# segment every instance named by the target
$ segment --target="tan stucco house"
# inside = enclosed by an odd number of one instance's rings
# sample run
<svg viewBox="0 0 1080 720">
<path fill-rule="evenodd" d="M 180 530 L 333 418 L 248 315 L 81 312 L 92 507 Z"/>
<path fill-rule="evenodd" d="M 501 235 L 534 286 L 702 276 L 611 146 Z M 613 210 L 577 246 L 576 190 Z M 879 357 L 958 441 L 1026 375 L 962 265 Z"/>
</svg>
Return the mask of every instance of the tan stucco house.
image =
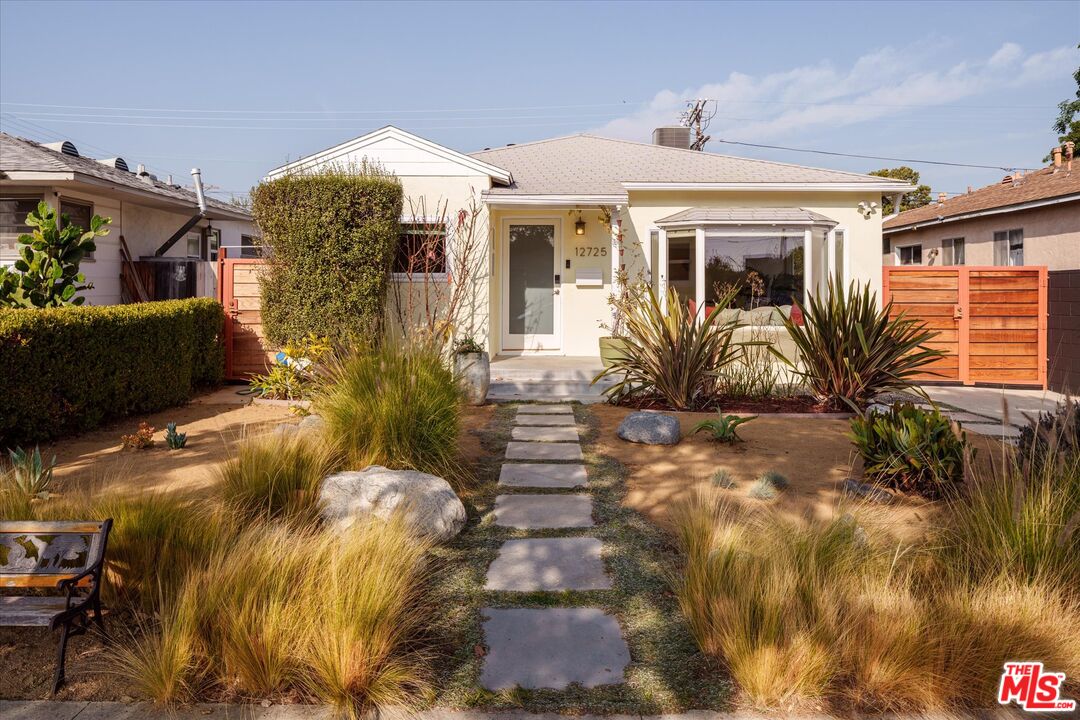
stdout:
<svg viewBox="0 0 1080 720">
<path fill-rule="evenodd" d="M 822 285 L 831 272 L 881 288 L 882 196 L 898 196 L 912 187 L 887 178 L 692 151 L 686 128 L 654 134 L 664 144 L 632 142 L 582 134 L 467 153 L 457 152 L 395 127 L 386 127 L 270 171 L 269 179 L 289 173 L 314 171 L 331 164 L 377 163 L 401 179 L 408 208 L 449 206 L 452 215 L 472 202 L 481 207 L 485 228 L 483 279 L 461 325 L 497 355 L 541 354 L 595 357 L 610 314 L 608 299 L 621 277 L 646 279 L 660 294 L 670 287 L 698 308 L 709 307 L 725 282 L 742 280 L 753 270 L 761 278 L 758 295 L 739 298 L 746 305 L 786 307 Z M 454 233 L 447 228 L 445 253 L 454 253 Z M 430 218 L 403 217 L 405 226 L 430 222 Z"/>
<path fill-rule="evenodd" d="M 130 295 L 130 286 L 121 280 L 126 271 L 121 254 L 121 238 L 135 267 L 128 275 L 140 274 L 140 288 L 150 295 L 144 299 L 216 295 L 218 248 L 229 247 L 231 256 L 254 253 L 259 243 L 249 211 L 209 197 L 148 173 L 141 165 L 131 165 L 122 158 L 86 158 L 71 141 L 43 144 L 0 132 L 0 265 L 9 265 L 16 260 L 17 237 L 32 230 L 24 224 L 27 214 L 43 201 L 85 228 L 93 215 L 112 218 L 109 235 L 98 239 L 94 255 L 83 260 L 80 269 L 94 288 L 83 292 L 89 304 L 115 304 L 136 299 Z M 194 178 L 201 192 L 201 177 Z"/>
<path fill-rule="evenodd" d="M 1062 163 L 1060 152 L 1055 152 L 1056 164 L 1031 173 L 1006 176 L 998 183 L 949 198 L 941 196 L 937 202 L 904 212 L 884 222 L 883 265 L 958 265 L 989 266 L 1046 265 L 1050 271 L 1080 269 L 1080 164 Z"/>
</svg>

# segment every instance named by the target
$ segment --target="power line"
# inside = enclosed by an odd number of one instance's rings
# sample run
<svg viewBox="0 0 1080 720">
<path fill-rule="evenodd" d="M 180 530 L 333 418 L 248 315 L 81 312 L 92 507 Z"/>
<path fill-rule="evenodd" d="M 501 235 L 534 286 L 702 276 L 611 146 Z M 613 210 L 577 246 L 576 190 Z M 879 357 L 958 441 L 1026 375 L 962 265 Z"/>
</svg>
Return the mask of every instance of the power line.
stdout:
<svg viewBox="0 0 1080 720">
<path fill-rule="evenodd" d="M 52 118 L 53 122 L 80 124 L 133 127 L 189 129 L 242 130 L 299 131 L 318 131 L 327 130 L 356 132 L 355 126 L 331 126 L 297 127 L 258 125 L 215 125 L 164 123 L 138 123 L 64 119 Z M 412 128 L 418 131 L 463 129 L 546 127 L 554 125 L 581 125 L 580 120 L 537 123 L 509 123 L 465 125 L 427 126 Z M 484 121 L 488 118 L 476 118 Z M 20 114 L 15 117 L 25 117 Z"/>
<path fill-rule="evenodd" d="M 0 105 L 70 109 L 148 112 L 234 114 L 238 113 L 259 114 L 296 114 L 377 115 L 402 114 L 456 113 L 467 113 L 518 110 L 574 109 L 596 107 L 623 107 L 643 104 L 648 101 L 624 101 L 620 102 L 561 105 L 478 107 L 451 109 L 409 109 L 387 110 L 275 110 L 249 109 L 206 109 L 172 108 L 117 107 L 6 102 L 0 102 Z"/>
<path fill-rule="evenodd" d="M 727 144 L 769 149 L 834 156 L 908 163 L 986 169 L 1003 170 L 1009 172 L 1017 170 L 1036 170 L 1039 168 L 1025 168 L 1014 166 L 1000 166 L 939 161 L 900 158 L 829 151 L 787 147 L 721 139 L 715 141 Z"/>
</svg>

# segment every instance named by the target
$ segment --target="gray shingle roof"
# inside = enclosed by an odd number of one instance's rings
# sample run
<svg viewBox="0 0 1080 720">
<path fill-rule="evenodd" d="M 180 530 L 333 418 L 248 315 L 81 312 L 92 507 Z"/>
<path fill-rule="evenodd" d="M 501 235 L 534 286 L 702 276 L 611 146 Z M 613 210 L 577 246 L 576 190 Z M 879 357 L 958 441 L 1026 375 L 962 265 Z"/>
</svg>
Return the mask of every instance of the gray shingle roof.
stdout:
<svg viewBox="0 0 1080 720">
<path fill-rule="evenodd" d="M 729 156 L 581 134 L 471 153 L 472 157 L 511 171 L 514 185 L 489 189 L 489 195 L 516 194 L 570 194 L 593 195 L 620 194 L 625 193 L 624 182 L 705 183 L 829 183 L 864 184 L 870 187 L 893 181 L 868 175 Z"/>
<path fill-rule="evenodd" d="M 695 223 L 700 224 L 721 223 L 725 224 L 752 223 L 830 224 L 835 225 L 836 221 L 822 214 L 800 208 L 768 207 L 754 207 L 750 208 L 691 208 L 655 221 L 658 226 Z"/>
<path fill-rule="evenodd" d="M 19 171 L 76 173 L 89 176 L 128 189 L 151 193 L 193 208 L 197 206 L 196 194 L 192 191 L 111 167 L 90 158 L 67 155 L 45 147 L 37 142 L 0 132 L 0 173 Z M 207 196 L 207 204 L 210 209 L 250 219 L 250 213 L 243 209 Z"/>
</svg>

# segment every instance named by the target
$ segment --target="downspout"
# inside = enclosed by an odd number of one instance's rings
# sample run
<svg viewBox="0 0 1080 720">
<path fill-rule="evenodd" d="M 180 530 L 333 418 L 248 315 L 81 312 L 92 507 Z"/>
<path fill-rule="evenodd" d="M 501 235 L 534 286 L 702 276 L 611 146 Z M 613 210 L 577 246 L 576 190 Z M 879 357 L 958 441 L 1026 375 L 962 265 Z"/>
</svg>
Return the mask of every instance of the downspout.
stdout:
<svg viewBox="0 0 1080 720">
<path fill-rule="evenodd" d="M 190 171 L 194 179 L 194 185 L 197 198 L 198 212 L 191 218 L 175 233 L 156 250 L 155 257 L 161 257 L 174 245 L 190 230 L 207 215 L 207 206 L 201 176 L 201 172 L 199 168 L 194 168 Z"/>
</svg>

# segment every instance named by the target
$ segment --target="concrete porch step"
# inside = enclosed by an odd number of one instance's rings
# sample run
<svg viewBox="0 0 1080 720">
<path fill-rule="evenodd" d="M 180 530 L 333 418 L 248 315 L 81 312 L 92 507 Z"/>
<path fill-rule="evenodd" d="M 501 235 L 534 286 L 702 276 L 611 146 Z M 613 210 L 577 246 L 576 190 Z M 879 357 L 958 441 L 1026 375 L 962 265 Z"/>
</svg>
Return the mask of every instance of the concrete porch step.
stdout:
<svg viewBox="0 0 1080 720">
<path fill-rule="evenodd" d="M 598 358 L 590 357 L 555 356 L 517 356 L 515 357 L 497 357 L 492 360 L 490 368 L 492 381 L 519 381 L 556 383 L 565 382 L 589 383 L 604 368 Z"/>
<path fill-rule="evenodd" d="M 544 398 L 556 398 L 571 399 L 579 396 L 586 397 L 603 398 L 602 391 L 613 383 L 603 382 L 592 385 L 588 382 L 559 381 L 555 382 L 535 381 L 497 381 L 493 379 L 489 387 L 488 398 L 495 398 L 502 397 L 520 399 L 538 400 Z"/>
</svg>

